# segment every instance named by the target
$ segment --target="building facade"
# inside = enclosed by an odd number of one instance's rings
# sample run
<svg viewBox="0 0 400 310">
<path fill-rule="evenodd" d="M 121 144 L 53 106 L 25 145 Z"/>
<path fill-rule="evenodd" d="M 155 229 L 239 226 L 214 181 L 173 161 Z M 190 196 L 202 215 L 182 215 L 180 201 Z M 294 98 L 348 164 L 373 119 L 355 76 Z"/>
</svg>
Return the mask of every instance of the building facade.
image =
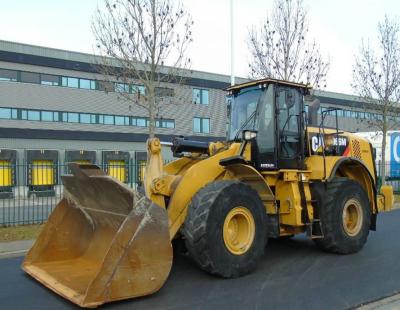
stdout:
<svg viewBox="0 0 400 310">
<path fill-rule="evenodd" d="M 103 152 L 127 152 L 130 159 L 143 158 L 148 128 L 145 109 L 130 105 L 117 92 L 122 89 L 128 92 L 142 92 L 144 88 L 140 84 L 125 85 L 118 82 L 113 83 L 105 82 L 102 75 L 96 72 L 95 65 L 99 60 L 93 55 L 4 41 L 0 41 L 0 148 L 16 150 L 19 163 L 27 160 L 26 150 L 54 150 L 58 152 L 57 161 L 65 162 L 65 151 L 96 151 L 95 161 L 98 165 L 104 162 Z M 158 114 L 156 133 L 162 140 L 169 141 L 175 136 L 181 135 L 203 140 L 214 140 L 225 139 L 226 123 L 226 105 L 224 88 L 229 86 L 230 76 L 190 70 L 190 74 L 182 85 L 168 84 L 163 87 L 161 96 L 167 97 Z M 365 111 L 359 101 L 353 96 L 317 90 L 316 94 L 321 102 L 321 112 L 330 107 L 341 108 L 338 112 L 339 126 L 342 130 L 355 131 L 370 131 L 368 123 L 363 121 L 375 117 L 372 113 Z M 325 121 L 327 126 L 334 125 L 335 120 L 332 111 Z M 165 150 L 165 159 L 171 159 L 170 151 Z M 238 83 L 247 81 L 242 78 L 236 78 Z"/>
</svg>

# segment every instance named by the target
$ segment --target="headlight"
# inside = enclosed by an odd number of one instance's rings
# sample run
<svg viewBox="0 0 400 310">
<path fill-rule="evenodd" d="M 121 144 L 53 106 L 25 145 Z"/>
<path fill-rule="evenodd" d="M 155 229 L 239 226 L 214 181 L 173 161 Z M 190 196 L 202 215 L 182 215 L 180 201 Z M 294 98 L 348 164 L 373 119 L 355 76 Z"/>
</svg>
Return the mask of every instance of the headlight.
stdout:
<svg viewBox="0 0 400 310">
<path fill-rule="evenodd" d="M 257 132 L 248 130 L 244 130 L 246 131 L 243 131 L 243 140 L 244 140 L 248 141 L 256 138 L 257 134 Z"/>
</svg>

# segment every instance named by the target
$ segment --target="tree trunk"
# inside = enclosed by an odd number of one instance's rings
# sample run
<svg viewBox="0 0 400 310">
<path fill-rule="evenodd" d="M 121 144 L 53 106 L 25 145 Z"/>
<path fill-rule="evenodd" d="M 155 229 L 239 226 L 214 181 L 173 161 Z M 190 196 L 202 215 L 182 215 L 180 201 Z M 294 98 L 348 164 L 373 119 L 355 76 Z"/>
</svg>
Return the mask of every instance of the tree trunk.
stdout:
<svg viewBox="0 0 400 310">
<path fill-rule="evenodd" d="M 149 138 L 154 138 L 155 136 L 155 116 L 156 112 L 155 105 L 155 94 L 154 89 L 150 89 L 149 92 L 148 99 L 148 103 L 149 127 Z"/>
<path fill-rule="evenodd" d="M 386 117 L 387 116 L 383 115 L 384 121 L 382 133 L 383 134 L 382 141 L 382 154 L 380 174 L 381 179 L 381 183 L 382 185 L 386 184 L 386 141 L 387 132 Z"/>
</svg>

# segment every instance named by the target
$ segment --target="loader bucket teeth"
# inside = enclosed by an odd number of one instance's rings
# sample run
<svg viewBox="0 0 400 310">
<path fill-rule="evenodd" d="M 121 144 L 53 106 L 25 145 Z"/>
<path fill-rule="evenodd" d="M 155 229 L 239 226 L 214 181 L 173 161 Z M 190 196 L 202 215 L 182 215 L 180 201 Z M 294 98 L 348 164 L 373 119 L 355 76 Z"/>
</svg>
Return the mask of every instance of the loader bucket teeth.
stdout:
<svg viewBox="0 0 400 310">
<path fill-rule="evenodd" d="M 146 198 L 103 172 L 97 166 L 76 164 L 71 167 L 74 175 L 63 176 L 64 196 L 51 215 L 36 242 L 27 254 L 22 266 L 27 273 L 52 290 L 82 307 L 95 307 L 107 302 L 148 295 L 160 289 L 168 277 L 172 264 L 172 248 L 169 235 L 167 211 Z"/>
</svg>

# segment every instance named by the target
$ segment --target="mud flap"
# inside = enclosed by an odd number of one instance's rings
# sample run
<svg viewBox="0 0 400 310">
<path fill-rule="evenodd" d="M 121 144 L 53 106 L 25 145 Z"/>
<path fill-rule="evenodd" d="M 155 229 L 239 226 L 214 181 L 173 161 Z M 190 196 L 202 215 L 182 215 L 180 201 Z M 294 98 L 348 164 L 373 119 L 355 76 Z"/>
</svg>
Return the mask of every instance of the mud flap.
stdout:
<svg viewBox="0 0 400 310">
<path fill-rule="evenodd" d="M 71 169 L 74 175 L 62 176 L 64 187 L 64 196 L 53 212 L 34 245 L 28 253 L 23 263 L 22 267 L 27 273 L 52 290 L 82 307 L 95 307 L 107 302 L 152 294 L 160 289 L 168 277 L 172 264 L 172 248 L 169 236 L 167 212 L 144 196 L 136 192 L 117 180 L 107 175 L 96 166 L 72 164 Z"/>
</svg>

